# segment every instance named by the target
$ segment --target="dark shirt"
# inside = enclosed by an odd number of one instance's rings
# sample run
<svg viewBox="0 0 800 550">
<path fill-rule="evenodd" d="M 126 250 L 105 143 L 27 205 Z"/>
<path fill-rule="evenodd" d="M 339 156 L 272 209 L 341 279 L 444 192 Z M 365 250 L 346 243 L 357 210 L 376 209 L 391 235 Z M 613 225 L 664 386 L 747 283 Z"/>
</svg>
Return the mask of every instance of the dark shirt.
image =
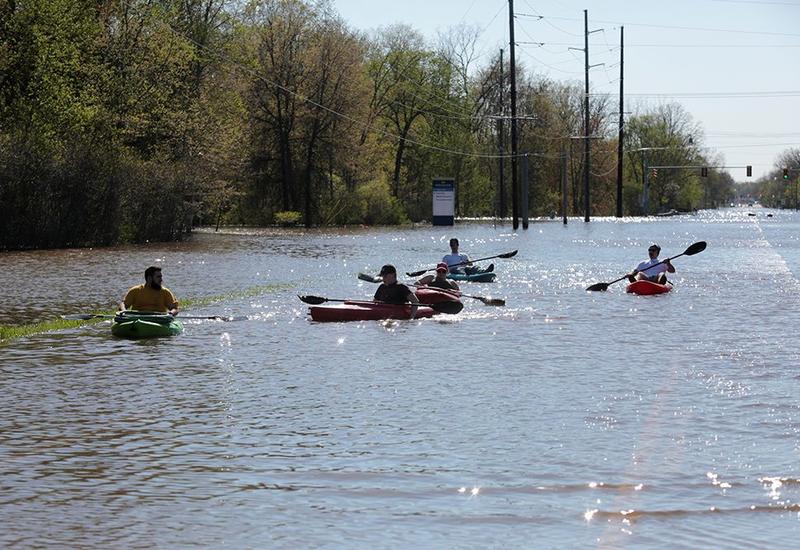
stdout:
<svg viewBox="0 0 800 550">
<path fill-rule="evenodd" d="M 407 286 L 403 284 L 396 283 L 392 285 L 382 284 L 379 286 L 374 296 L 374 300 L 392 304 L 403 304 L 408 302 L 408 296 L 411 292 Z"/>
</svg>

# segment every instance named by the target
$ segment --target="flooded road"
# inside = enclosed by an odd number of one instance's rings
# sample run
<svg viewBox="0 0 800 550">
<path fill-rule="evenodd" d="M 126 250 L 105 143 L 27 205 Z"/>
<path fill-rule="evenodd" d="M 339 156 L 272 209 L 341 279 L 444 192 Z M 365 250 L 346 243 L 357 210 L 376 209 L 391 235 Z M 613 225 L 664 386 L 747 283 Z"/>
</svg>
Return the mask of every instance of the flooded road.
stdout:
<svg viewBox="0 0 800 550">
<path fill-rule="evenodd" d="M 298 547 L 586 547 L 791 547 L 800 530 L 800 381 L 797 339 L 800 262 L 800 215 L 790 211 L 727 209 L 666 218 L 533 223 L 527 233 L 485 223 L 447 228 L 306 231 L 242 230 L 232 234 L 197 233 L 189 242 L 105 249 L 0 254 L 3 272 L 14 285 L 4 293 L 0 323 L 33 323 L 63 314 L 111 309 L 151 264 L 164 266 L 164 283 L 182 300 L 229 295 L 216 302 L 183 310 L 188 315 L 234 314 L 248 316 L 241 322 L 187 320 L 181 336 L 134 342 L 111 337 L 108 321 L 0 343 L 0 547 Z M 376 286 L 356 279 L 359 271 L 376 274 L 383 263 L 395 263 L 400 273 L 435 266 L 453 235 L 460 239 L 462 251 L 479 258 L 518 249 L 514 259 L 496 261 L 497 283 L 461 285 L 467 293 L 506 298 L 506 307 L 492 307 L 467 298 L 462 313 L 418 321 L 312 323 L 297 293 L 340 298 L 370 298 Z M 660 243 L 664 259 L 701 240 L 709 244 L 704 253 L 675 259 L 674 292 L 645 298 L 626 294 L 624 280 L 604 292 L 586 293 L 589 284 L 614 280 L 646 258 L 649 243 Z M 254 286 L 266 290 L 245 297 Z"/>
</svg>

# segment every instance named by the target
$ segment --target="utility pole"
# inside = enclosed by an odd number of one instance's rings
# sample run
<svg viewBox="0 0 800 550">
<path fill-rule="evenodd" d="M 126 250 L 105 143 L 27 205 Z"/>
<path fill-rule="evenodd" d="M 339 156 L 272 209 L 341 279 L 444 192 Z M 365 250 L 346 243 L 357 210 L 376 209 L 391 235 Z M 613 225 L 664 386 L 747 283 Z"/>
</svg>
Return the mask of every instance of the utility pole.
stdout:
<svg viewBox="0 0 800 550">
<path fill-rule="evenodd" d="M 590 132 L 589 126 L 590 122 L 589 103 L 589 44 L 588 39 L 589 35 L 588 26 L 588 10 L 584 10 L 585 30 L 585 43 L 584 47 L 585 59 L 585 93 L 584 116 L 585 135 L 584 148 L 584 208 L 585 214 L 584 219 L 585 223 L 590 221 Z"/>
<path fill-rule="evenodd" d="M 624 120 L 623 81 L 624 71 L 623 73 L 624 51 L 624 27 L 620 27 L 620 89 L 619 120 L 618 143 L 617 176 L 616 217 L 620 219 L 623 215 L 622 202 L 623 168 L 623 153 L 624 131 Z"/>
<path fill-rule="evenodd" d="M 588 10 L 584 10 L 585 34 L 585 43 L 583 49 L 571 47 L 567 49 L 574 50 L 584 51 L 585 57 L 585 86 L 584 109 L 584 178 L 584 198 L 585 222 L 590 222 L 590 187 L 589 183 L 590 179 L 590 124 L 589 83 L 589 69 L 596 66 L 604 65 L 603 63 L 594 65 L 589 65 L 589 52 L 588 35 L 605 29 L 596 29 L 592 31 L 588 31 Z"/>
<path fill-rule="evenodd" d="M 517 230 L 519 226 L 518 216 L 519 212 L 518 205 L 517 153 L 518 149 L 517 138 L 516 99 L 515 49 L 514 26 L 514 13 L 513 0 L 509 0 L 510 53 L 510 82 L 511 104 L 511 148 L 512 190 L 512 207 L 513 229 Z"/>
<path fill-rule="evenodd" d="M 500 80 L 499 95 L 500 115 L 498 119 L 499 160 L 499 214 L 501 219 L 506 217 L 507 212 L 504 185 L 504 126 L 503 121 L 505 112 L 503 100 L 504 80 L 504 76 L 503 55 L 504 51 L 501 47 L 500 52 Z"/>
</svg>

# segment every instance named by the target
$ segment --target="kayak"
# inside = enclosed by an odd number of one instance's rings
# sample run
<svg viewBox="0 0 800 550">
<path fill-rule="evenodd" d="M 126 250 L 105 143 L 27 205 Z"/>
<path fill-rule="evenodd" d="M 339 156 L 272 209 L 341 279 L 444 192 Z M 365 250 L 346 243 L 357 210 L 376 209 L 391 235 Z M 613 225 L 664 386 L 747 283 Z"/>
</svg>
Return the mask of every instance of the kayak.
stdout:
<svg viewBox="0 0 800 550">
<path fill-rule="evenodd" d="M 641 295 L 647 295 L 662 294 L 671 291 L 673 287 L 670 283 L 664 284 L 643 280 L 639 280 L 629 284 L 626 288 L 626 292 Z"/>
<path fill-rule="evenodd" d="M 479 272 L 470 274 L 462 273 L 448 273 L 445 278 L 458 281 L 477 282 L 493 282 L 496 277 L 496 272 Z"/>
<path fill-rule="evenodd" d="M 114 318 L 111 329 L 112 334 L 118 337 L 135 339 L 171 336 L 180 333 L 183 329 L 183 324 L 170 314 L 141 314 L 130 311 L 118 313 Z"/>
<path fill-rule="evenodd" d="M 461 292 L 454 289 L 452 290 L 445 290 L 432 287 L 417 287 L 414 291 L 414 293 L 421 304 L 435 304 L 448 301 L 459 301 L 461 296 Z"/>
<path fill-rule="evenodd" d="M 309 309 L 312 320 L 322 322 L 336 322 L 393 319 L 410 319 L 411 306 L 389 304 L 367 301 L 351 300 L 341 304 L 312 306 Z M 428 318 L 440 313 L 430 307 L 418 306 L 415 318 Z"/>
</svg>

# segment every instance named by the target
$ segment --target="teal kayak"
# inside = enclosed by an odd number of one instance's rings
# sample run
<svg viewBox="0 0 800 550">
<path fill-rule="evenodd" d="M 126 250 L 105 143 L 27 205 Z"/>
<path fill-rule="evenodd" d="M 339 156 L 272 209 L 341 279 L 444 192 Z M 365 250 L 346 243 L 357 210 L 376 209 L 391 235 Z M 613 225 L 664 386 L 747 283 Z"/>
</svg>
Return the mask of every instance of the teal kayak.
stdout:
<svg viewBox="0 0 800 550">
<path fill-rule="evenodd" d="M 116 315 L 113 321 L 111 329 L 112 334 L 118 337 L 135 339 L 171 336 L 180 333 L 183 329 L 183 324 L 170 314 L 158 314 L 148 313 L 144 314 L 131 311 L 124 311 Z"/>
<path fill-rule="evenodd" d="M 496 277 L 496 273 L 492 272 L 479 272 L 470 274 L 462 273 L 448 273 L 446 277 L 448 279 L 459 281 L 478 282 L 493 282 Z"/>
</svg>

